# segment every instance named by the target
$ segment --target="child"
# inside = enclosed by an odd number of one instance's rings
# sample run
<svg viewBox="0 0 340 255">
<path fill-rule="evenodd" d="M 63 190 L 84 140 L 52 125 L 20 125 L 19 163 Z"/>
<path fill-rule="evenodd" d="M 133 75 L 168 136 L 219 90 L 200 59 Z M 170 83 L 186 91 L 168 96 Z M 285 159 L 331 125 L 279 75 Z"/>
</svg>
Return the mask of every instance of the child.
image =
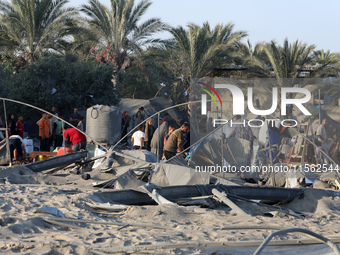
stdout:
<svg viewBox="0 0 340 255">
<path fill-rule="evenodd" d="M 82 116 L 81 115 L 80 120 L 77 126 L 77 127 L 80 131 L 84 132 L 84 123 L 83 125 L 84 121 L 84 116 Z"/>
</svg>

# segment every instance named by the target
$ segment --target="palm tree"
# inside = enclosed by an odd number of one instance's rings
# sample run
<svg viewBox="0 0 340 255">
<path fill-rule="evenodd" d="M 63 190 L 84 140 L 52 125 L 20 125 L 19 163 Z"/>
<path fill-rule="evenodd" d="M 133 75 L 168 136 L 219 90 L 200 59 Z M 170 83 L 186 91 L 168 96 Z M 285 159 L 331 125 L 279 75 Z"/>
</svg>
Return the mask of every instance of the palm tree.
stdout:
<svg viewBox="0 0 340 255">
<path fill-rule="evenodd" d="M 187 30 L 181 26 L 174 28 L 170 28 L 169 31 L 172 34 L 174 42 L 181 56 L 183 61 L 187 68 L 187 73 L 186 75 L 192 78 L 200 78 L 210 74 L 214 68 L 226 63 L 230 62 L 230 55 L 228 54 L 233 48 L 247 33 L 241 31 L 237 32 L 233 32 L 234 25 L 230 23 L 226 25 L 220 24 L 216 25 L 212 30 L 208 22 L 205 22 L 202 27 L 194 24 L 189 24 Z"/>
<path fill-rule="evenodd" d="M 116 72 L 113 76 L 114 79 L 112 81 L 117 91 L 121 72 L 121 70 L 125 70 L 131 66 L 133 60 L 132 53 L 143 49 L 146 45 L 161 42 L 156 39 L 150 39 L 151 35 L 164 29 L 165 25 L 157 18 L 149 19 L 139 24 L 139 22 L 152 3 L 148 0 L 143 0 L 136 5 L 134 0 L 111 0 L 111 8 L 107 7 L 96 0 L 90 0 L 88 5 L 82 5 L 81 10 L 89 17 L 85 19 L 84 25 L 90 31 L 92 39 L 86 42 L 94 44 L 90 53 L 95 53 L 100 52 L 96 59 L 104 63 L 110 62 L 114 64 L 116 68 Z"/>
<path fill-rule="evenodd" d="M 330 53 L 330 51 L 318 50 L 319 51 L 314 51 L 313 56 L 313 62 L 317 67 L 316 71 L 313 76 L 316 77 L 322 77 L 320 78 L 339 76 L 339 70 L 340 70 L 338 66 L 336 66 L 340 61 L 340 55 L 335 53 Z"/>
<path fill-rule="evenodd" d="M 288 39 L 285 39 L 283 46 L 278 46 L 275 41 L 264 45 L 263 50 L 267 58 L 269 64 L 273 70 L 275 78 L 279 80 L 286 78 L 296 78 L 298 74 L 298 68 L 303 67 L 308 64 L 312 63 L 312 54 L 315 48 L 314 44 L 309 46 L 305 43 L 302 43 L 297 40 L 293 44 L 289 44 Z"/>
<path fill-rule="evenodd" d="M 74 31 L 74 19 L 77 14 L 76 8 L 66 8 L 67 0 L 12 0 L 10 3 L 0 0 L 0 49 L 13 51 L 21 55 L 30 62 L 34 62 L 42 55 L 46 52 L 62 53 L 66 46 L 71 40 L 70 36 Z"/>
</svg>

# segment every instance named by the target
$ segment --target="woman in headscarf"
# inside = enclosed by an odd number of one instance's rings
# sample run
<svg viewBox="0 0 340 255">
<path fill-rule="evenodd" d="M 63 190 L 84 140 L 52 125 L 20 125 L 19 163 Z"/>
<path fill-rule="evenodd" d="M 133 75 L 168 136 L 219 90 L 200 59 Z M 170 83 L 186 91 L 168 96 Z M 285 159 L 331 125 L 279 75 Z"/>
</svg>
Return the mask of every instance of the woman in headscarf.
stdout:
<svg viewBox="0 0 340 255">
<path fill-rule="evenodd" d="M 122 138 L 127 134 L 127 130 L 129 126 L 130 122 L 130 116 L 129 116 L 127 111 L 124 111 L 122 116 L 121 127 L 121 138 Z M 127 143 L 127 138 L 126 136 L 122 142 L 124 143 Z"/>
<path fill-rule="evenodd" d="M 144 146 L 146 150 L 151 151 L 151 142 L 155 129 L 153 125 L 152 124 L 153 121 L 152 118 L 148 120 L 147 119 L 145 130 L 145 135 Z"/>
<path fill-rule="evenodd" d="M 8 115 L 8 121 L 11 122 L 11 126 L 10 129 L 11 135 L 16 135 L 17 133 L 16 128 L 16 124 L 15 117 L 13 113 L 12 113 Z"/>
</svg>

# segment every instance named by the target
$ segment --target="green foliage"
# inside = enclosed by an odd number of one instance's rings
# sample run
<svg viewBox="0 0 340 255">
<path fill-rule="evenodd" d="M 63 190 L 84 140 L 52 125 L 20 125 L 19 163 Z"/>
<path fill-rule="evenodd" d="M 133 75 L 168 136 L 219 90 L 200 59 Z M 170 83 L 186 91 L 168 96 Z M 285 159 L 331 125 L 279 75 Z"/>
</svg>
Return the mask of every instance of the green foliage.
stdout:
<svg viewBox="0 0 340 255">
<path fill-rule="evenodd" d="M 76 56 L 67 54 L 60 58 L 51 55 L 38 60 L 36 64 L 27 66 L 27 68 L 12 76 L 7 85 L 9 92 L 8 97 L 20 101 L 37 106 L 43 109 L 49 110 L 54 105 L 61 111 L 67 113 L 72 112 L 73 107 L 86 108 L 95 104 L 107 104 L 111 105 L 117 102 L 111 85 L 112 67 L 108 65 L 103 65 L 96 63 L 90 63 L 77 60 Z M 30 109 L 22 109 L 22 106 L 15 106 L 16 112 L 29 113 Z"/>
<path fill-rule="evenodd" d="M 110 0 L 111 7 L 108 8 L 97 0 L 89 0 L 88 5 L 82 5 L 81 11 L 88 17 L 84 19 L 83 27 L 88 29 L 87 36 L 76 38 L 85 41 L 77 44 L 87 46 L 90 44 L 93 46 L 89 52 L 96 55 L 97 62 L 106 63 L 110 63 L 114 65 L 116 69 L 112 79 L 113 85 L 117 91 L 121 86 L 118 84 L 124 75 L 124 71 L 131 67 L 134 59 L 132 54 L 142 50 L 146 45 L 158 43 L 160 41 L 155 39 L 150 39 L 151 35 L 164 29 L 164 24 L 157 18 L 152 18 L 140 23 L 141 19 L 152 3 L 147 0 L 143 0 L 136 4 L 134 0 Z"/>
<path fill-rule="evenodd" d="M 10 71 L 7 69 L 2 65 L 0 65 L 0 97 L 8 97 L 9 93 L 9 90 L 7 86 L 8 82 L 8 81 L 10 78 Z"/>
<path fill-rule="evenodd" d="M 67 0 L 13 0 L 9 3 L 3 0 L 0 0 L 0 48 L 7 50 L 9 49 L 14 50 L 22 54 L 28 62 L 33 63 L 46 52 L 62 53 L 66 46 L 70 41 L 71 35 L 77 32 L 74 19 L 78 13 L 76 9 L 72 7 L 66 8 Z"/>
<path fill-rule="evenodd" d="M 242 38 L 246 36 L 246 33 L 241 31 L 233 32 L 234 25 L 230 23 L 226 25 L 220 24 L 217 25 L 212 29 L 207 21 L 201 27 L 195 24 L 188 24 L 188 31 L 182 27 L 168 29 L 174 39 L 176 47 L 182 56 L 182 60 L 185 64 L 187 70 L 185 76 L 188 76 L 192 78 L 201 78 L 208 75 L 213 71 L 214 67 L 218 67 L 224 64 L 230 63 L 230 54 L 236 45 Z"/>
</svg>

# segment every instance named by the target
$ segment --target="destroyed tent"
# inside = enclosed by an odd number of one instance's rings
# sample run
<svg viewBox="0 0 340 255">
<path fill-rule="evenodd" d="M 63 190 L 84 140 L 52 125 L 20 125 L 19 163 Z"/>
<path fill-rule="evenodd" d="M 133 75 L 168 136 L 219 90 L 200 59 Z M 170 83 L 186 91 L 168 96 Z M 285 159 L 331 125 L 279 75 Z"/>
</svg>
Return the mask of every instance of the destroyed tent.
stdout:
<svg viewBox="0 0 340 255">
<path fill-rule="evenodd" d="M 10 163 L 11 162 L 10 158 L 9 149 L 8 139 L 2 139 L 4 140 L 0 141 L 0 165 L 6 165 Z"/>
<path fill-rule="evenodd" d="M 320 112 L 321 120 L 326 119 L 327 119 L 328 123 L 327 122 L 326 129 L 327 137 L 332 139 L 334 142 L 331 147 L 329 152 L 332 157 L 336 163 L 340 165 L 340 153 L 339 149 L 340 143 L 340 122 L 338 122 L 329 117 L 326 113 L 326 112 L 321 109 L 320 108 Z"/>
<path fill-rule="evenodd" d="M 159 186 L 171 186 L 186 185 L 209 184 L 210 178 L 210 173 L 199 172 L 192 168 L 168 163 L 160 163 L 156 168 L 151 178 L 150 182 Z"/>
<path fill-rule="evenodd" d="M 155 163 L 157 162 L 157 158 L 155 154 L 149 151 L 145 150 L 123 150 L 122 153 L 128 155 L 137 159 L 147 161 L 145 162 Z"/>
<path fill-rule="evenodd" d="M 230 127 L 229 124 L 225 124 L 225 125 L 215 130 L 203 139 L 190 150 L 190 166 L 196 169 L 201 168 L 200 171 L 214 172 L 217 176 L 224 177 L 240 179 L 237 176 L 235 171 L 232 172 L 228 166 L 233 166 L 239 174 L 241 166 L 250 166 L 254 164 L 255 158 L 255 153 L 258 148 L 257 144 L 253 141 L 254 137 L 250 127 L 244 127 L 240 125 L 235 127 Z M 253 178 L 255 177 L 253 173 L 246 173 L 241 176 L 245 178 Z"/>
<path fill-rule="evenodd" d="M 107 156 L 100 160 L 98 159 L 94 166 L 96 170 L 107 173 L 111 171 L 114 175 L 109 180 L 94 184 L 95 187 L 102 187 L 118 189 L 134 189 L 149 182 L 160 186 L 179 185 L 209 184 L 210 175 L 206 173 L 197 173 L 194 169 L 187 167 L 184 160 L 180 160 L 174 161 L 176 164 L 164 163 L 156 163 L 157 161 L 156 155 L 146 150 L 138 150 L 132 151 L 124 150 L 120 152 L 113 151 L 106 154 Z"/>
<path fill-rule="evenodd" d="M 300 187 L 300 183 L 309 184 L 311 184 L 320 178 L 311 170 L 311 169 L 307 167 L 292 168 L 288 170 L 278 170 L 280 169 L 284 169 L 282 164 L 279 163 L 274 165 L 275 169 L 279 169 L 277 170 L 271 171 L 267 171 L 263 173 L 262 178 L 266 180 L 266 186 L 293 188 Z"/>
</svg>

